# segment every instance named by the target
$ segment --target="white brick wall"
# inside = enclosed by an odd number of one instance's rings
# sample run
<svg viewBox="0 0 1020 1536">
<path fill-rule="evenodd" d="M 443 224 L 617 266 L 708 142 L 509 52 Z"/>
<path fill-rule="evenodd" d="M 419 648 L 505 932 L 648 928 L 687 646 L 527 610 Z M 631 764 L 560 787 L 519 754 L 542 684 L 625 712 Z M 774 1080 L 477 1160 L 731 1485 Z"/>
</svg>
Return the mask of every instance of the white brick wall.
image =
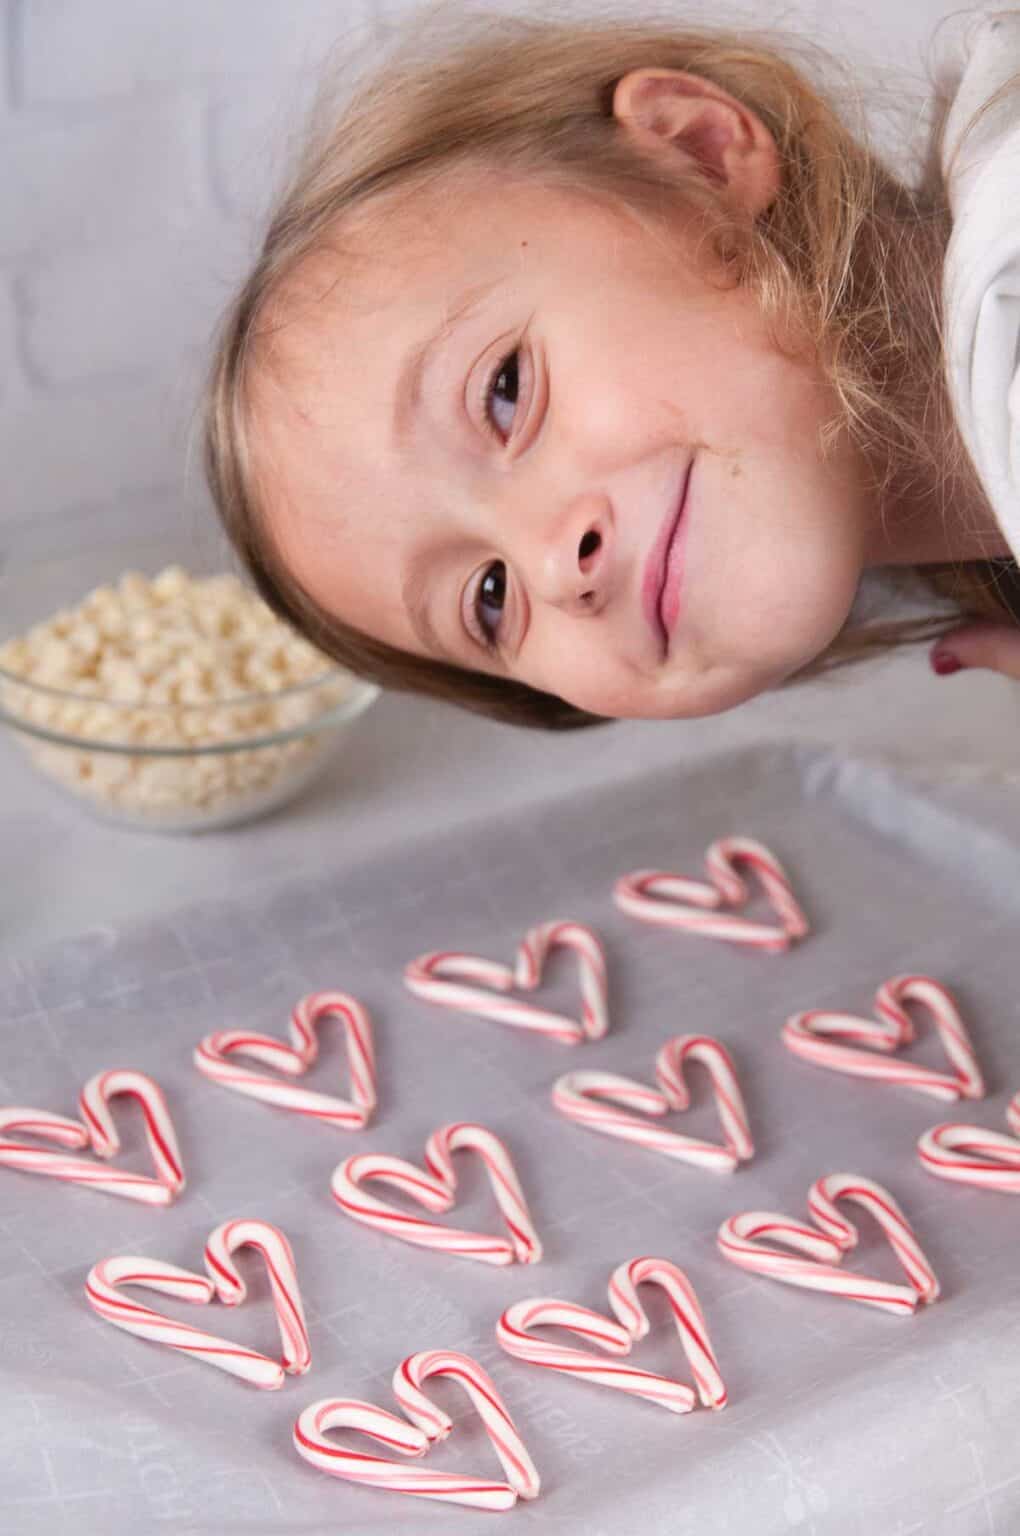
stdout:
<svg viewBox="0 0 1020 1536">
<path fill-rule="evenodd" d="M 212 329 L 257 246 L 258 229 L 324 58 L 369 58 L 375 30 L 372 0 L 0 0 L 0 464 L 0 636 L 47 606 L 59 588 L 61 602 L 111 561 L 114 575 L 132 550 L 184 555 L 219 542 L 193 453 L 195 405 Z"/>
<path fill-rule="evenodd" d="M 159 375 L 131 384 L 117 379 L 108 384 L 93 380 L 87 388 L 62 393 L 43 392 L 26 396 L 5 412 L 0 438 L 0 459 L 4 464 L 4 495 L 10 523 L 42 521 L 45 509 L 73 515 L 76 506 L 176 481 L 179 476 L 175 423 L 168 419 L 168 391 Z M 35 437 L 40 451 L 26 452 L 25 447 Z"/>
<path fill-rule="evenodd" d="M 248 261 L 320 66 L 370 65 L 376 40 L 416 21 L 419 0 L 0 0 L 0 523 L 0 639 L 27 605 L 47 611 L 46 583 L 64 555 L 73 568 L 61 577 L 66 602 L 92 554 L 97 565 L 118 541 L 134 549 L 179 543 L 183 553 L 214 527 L 197 467 L 187 461 L 195 399 L 213 326 Z M 727 16 L 793 28 L 800 22 L 815 37 L 859 23 L 875 61 L 899 59 L 916 72 L 929 34 L 951 7 L 947 0 L 913 0 L 909 19 L 880 0 L 850 0 L 836 21 L 822 0 L 792 0 L 778 15 L 761 0 L 730 0 Z M 557 16 L 574 10 L 719 19 L 715 0 L 554 0 Z M 552 0 L 472 0 L 490 9 L 548 11 Z"/>
<path fill-rule="evenodd" d="M 22 355 L 32 383 L 47 391 L 66 391 L 87 383 L 115 384 L 118 375 L 143 380 L 166 366 L 167 337 L 200 338 L 211 316 L 227 301 L 235 278 L 252 252 L 248 229 L 206 212 L 199 231 L 166 231 L 162 239 L 126 239 L 112 250 L 104 244 L 38 262 L 18 283 L 17 292 L 22 329 Z"/>
<path fill-rule="evenodd" d="M 125 241 L 194 227 L 209 199 L 204 143 L 205 109 L 199 94 L 181 93 L 150 102 L 104 102 L 100 112 L 78 105 L 54 113 L 34 111 L 16 112 L 0 144 L 0 183 L 4 190 L 4 217 L 0 224 L 0 264 L 13 269 L 29 269 L 38 261 L 54 255 L 74 257 L 83 244 L 114 256 Z"/>
<path fill-rule="evenodd" d="M 85 0 L 27 0 L 19 7 L 15 38 L 15 75 L 23 104 L 93 103 L 100 97 L 180 88 L 183 84 L 221 86 L 250 77 L 267 84 L 288 82 L 316 65 L 325 47 L 346 34 L 357 32 L 367 13 L 358 0 Z"/>
</svg>

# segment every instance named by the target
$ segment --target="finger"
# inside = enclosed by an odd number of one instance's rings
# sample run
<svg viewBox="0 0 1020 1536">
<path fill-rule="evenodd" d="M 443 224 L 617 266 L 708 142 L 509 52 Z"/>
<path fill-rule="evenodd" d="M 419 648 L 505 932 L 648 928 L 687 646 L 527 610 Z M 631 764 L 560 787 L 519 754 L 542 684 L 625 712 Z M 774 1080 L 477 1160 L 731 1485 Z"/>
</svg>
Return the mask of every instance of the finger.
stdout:
<svg viewBox="0 0 1020 1536">
<path fill-rule="evenodd" d="M 992 670 L 1020 681 L 1020 630 L 1006 625 L 984 622 L 975 622 L 948 633 L 937 642 L 930 654 L 931 666 L 940 675 L 947 675 L 958 670 L 980 668 Z"/>
</svg>

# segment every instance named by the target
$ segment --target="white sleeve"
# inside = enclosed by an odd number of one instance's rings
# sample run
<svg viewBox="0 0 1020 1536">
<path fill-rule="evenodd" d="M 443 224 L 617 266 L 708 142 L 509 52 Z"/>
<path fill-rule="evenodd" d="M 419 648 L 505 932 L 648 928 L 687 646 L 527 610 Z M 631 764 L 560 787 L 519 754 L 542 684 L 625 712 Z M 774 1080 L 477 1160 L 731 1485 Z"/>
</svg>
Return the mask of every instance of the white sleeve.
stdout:
<svg viewBox="0 0 1020 1536">
<path fill-rule="evenodd" d="M 954 221 L 945 263 L 943 292 L 946 319 L 948 383 L 961 432 L 1013 554 L 1020 560 L 1020 11 L 987 15 L 975 29 L 961 83 L 945 125 L 942 160 Z M 1004 86 L 1003 98 L 972 127 L 973 116 Z"/>
</svg>

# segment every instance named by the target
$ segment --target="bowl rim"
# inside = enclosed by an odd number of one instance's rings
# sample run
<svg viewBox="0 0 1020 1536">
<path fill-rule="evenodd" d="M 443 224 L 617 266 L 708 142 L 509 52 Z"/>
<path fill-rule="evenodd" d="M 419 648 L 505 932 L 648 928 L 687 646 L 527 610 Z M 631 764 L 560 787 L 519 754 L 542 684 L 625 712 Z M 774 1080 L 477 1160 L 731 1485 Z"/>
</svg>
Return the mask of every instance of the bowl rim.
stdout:
<svg viewBox="0 0 1020 1536">
<path fill-rule="evenodd" d="M 109 701 L 97 695 L 72 694 L 73 700 L 96 707 L 112 707 L 146 713 L 179 713 L 185 710 L 211 711 L 236 705 L 241 701 L 265 703 L 304 692 L 329 680 L 346 680 L 352 685 L 344 698 L 312 719 L 293 726 L 236 736 L 224 741 L 179 745 L 153 744 L 95 738 L 54 729 L 22 717 L 0 701 L 0 723 L 15 731 L 55 745 L 79 750 L 145 758 L 190 758 L 225 755 L 295 741 L 352 721 L 374 704 L 384 691 L 379 686 L 336 667 L 310 681 L 273 692 L 261 691 L 194 705 L 117 701 Z M 2 676 L 38 692 L 68 696 L 67 692 L 15 677 L 0 668 Z"/>
</svg>

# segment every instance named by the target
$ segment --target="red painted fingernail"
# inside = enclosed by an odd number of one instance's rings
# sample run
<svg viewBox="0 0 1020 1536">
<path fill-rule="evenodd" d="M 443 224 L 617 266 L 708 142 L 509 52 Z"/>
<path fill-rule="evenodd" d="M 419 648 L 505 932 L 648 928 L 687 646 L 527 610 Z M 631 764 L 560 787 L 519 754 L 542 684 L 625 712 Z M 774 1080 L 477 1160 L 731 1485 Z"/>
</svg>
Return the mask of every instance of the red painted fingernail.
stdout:
<svg viewBox="0 0 1020 1536">
<path fill-rule="evenodd" d="M 949 651 L 941 650 L 934 650 L 930 656 L 931 665 L 935 673 L 940 676 L 950 675 L 963 668 L 963 663 Z"/>
</svg>

